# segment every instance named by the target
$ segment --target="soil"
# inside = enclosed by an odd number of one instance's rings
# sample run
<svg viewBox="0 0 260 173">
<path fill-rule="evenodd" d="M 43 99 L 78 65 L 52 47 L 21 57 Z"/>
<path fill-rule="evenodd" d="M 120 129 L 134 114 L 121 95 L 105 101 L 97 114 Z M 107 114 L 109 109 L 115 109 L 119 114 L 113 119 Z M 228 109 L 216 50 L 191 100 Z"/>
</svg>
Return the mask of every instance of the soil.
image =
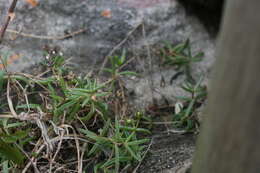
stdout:
<svg viewBox="0 0 260 173">
<path fill-rule="evenodd" d="M 195 148 L 195 136 L 192 134 L 163 134 L 157 133 L 159 134 L 154 135 L 152 139 L 153 139 L 153 144 L 150 149 L 148 156 L 143 162 L 139 169 L 138 173 L 179 173 L 179 171 L 183 168 L 188 171 L 188 170 L 191 165 L 192 156 L 194 152 Z"/>
</svg>

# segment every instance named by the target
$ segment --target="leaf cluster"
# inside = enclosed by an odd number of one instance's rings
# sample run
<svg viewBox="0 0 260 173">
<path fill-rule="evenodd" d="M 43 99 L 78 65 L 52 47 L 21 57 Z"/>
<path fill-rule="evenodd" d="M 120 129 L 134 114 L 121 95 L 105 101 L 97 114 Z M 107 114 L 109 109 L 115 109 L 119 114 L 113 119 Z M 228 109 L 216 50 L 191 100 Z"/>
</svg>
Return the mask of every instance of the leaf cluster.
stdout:
<svg viewBox="0 0 260 173">
<path fill-rule="evenodd" d="M 90 159 L 95 172 L 117 172 L 133 163 L 142 159 L 143 155 L 144 144 L 148 142 L 148 139 L 138 139 L 139 133 L 149 133 L 149 131 L 139 127 L 139 119 L 125 123 L 127 121 L 115 113 L 109 103 L 114 97 L 111 91 L 113 86 L 108 84 L 115 81 L 122 75 L 134 75 L 134 72 L 124 71 L 120 71 L 125 62 L 125 52 L 120 57 L 114 56 L 111 60 L 112 67 L 106 70 L 111 74 L 111 80 L 100 83 L 97 79 L 74 74 L 66 65 L 65 59 L 60 56 L 54 56 L 47 60 L 41 64 L 44 68 L 43 72 L 36 76 L 22 73 L 12 73 L 5 71 L 0 71 L 0 95 L 7 95 L 7 100 L 2 100 L 1 105 L 5 111 L 0 112 L 1 117 L 7 115 L 10 117 L 0 118 L 0 159 L 2 159 L 2 170 L 14 169 L 15 166 L 26 162 L 28 157 L 32 158 L 36 157 L 31 150 L 33 147 L 30 143 L 37 143 L 43 137 L 43 141 L 54 139 L 58 129 L 61 129 L 65 124 L 74 130 L 73 131 L 67 130 L 68 136 L 79 136 L 86 141 L 79 143 L 85 147 L 85 159 Z M 34 137 L 28 133 L 36 130 L 37 134 L 42 134 Z M 37 154 L 37 159 L 44 158 L 44 152 Z M 85 165 L 84 169 L 88 170 L 90 165 Z M 10 112 L 6 111 L 10 108 L 14 108 Z M 32 126 L 39 126 L 33 130 Z M 17 116 L 12 115 L 14 111 Z"/>
</svg>

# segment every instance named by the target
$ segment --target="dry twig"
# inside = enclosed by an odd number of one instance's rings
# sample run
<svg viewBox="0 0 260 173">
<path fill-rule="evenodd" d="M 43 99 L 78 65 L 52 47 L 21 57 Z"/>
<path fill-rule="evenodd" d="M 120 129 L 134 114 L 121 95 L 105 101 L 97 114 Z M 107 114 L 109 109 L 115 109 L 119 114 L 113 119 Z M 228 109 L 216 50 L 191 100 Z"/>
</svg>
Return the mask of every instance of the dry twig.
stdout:
<svg viewBox="0 0 260 173">
<path fill-rule="evenodd" d="M 100 75 L 102 72 L 108 61 L 109 57 L 111 57 L 114 53 L 114 52 L 120 48 L 136 30 L 142 23 L 140 23 L 132 29 L 123 40 L 112 49 L 105 58 L 98 73 Z"/>
<path fill-rule="evenodd" d="M 14 10 L 16 6 L 18 0 L 13 0 L 8 10 L 8 14 L 5 22 L 2 27 L 0 31 L 0 42 L 1 42 L 3 38 L 7 28 L 14 15 Z"/>
<path fill-rule="evenodd" d="M 136 173 L 140 166 L 141 166 L 142 162 L 144 159 L 146 155 L 150 149 L 153 143 L 153 139 L 154 140 L 152 137 L 151 141 L 148 146 L 145 152 L 144 153 L 144 154 L 141 160 L 138 164 L 136 168 L 134 169 L 133 173 Z"/>
<path fill-rule="evenodd" d="M 81 29 L 77 31 L 64 35 L 60 36 L 43 36 L 30 34 L 22 33 L 22 32 L 9 29 L 5 30 L 10 33 L 16 34 L 21 36 L 33 38 L 38 39 L 53 40 L 61 40 L 66 39 L 70 37 L 72 37 L 76 35 L 80 34 L 86 31 L 86 29 Z"/>
</svg>

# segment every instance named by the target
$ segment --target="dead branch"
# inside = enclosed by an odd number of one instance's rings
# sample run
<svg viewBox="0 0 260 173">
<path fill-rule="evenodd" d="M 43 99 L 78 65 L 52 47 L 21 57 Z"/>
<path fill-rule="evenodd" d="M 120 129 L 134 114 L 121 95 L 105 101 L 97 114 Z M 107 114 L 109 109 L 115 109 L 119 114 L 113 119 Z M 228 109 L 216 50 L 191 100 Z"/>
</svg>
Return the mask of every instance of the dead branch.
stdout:
<svg viewBox="0 0 260 173">
<path fill-rule="evenodd" d="M 0 42 L 1 42 L 4 36 L 6 30 L 11 20 L 13 19 L 14 15 L 14 10 L 16 6 L 18 0 L 13 0 L 8 10 L 8 14 L 5 22 L 1 28 L 0 33 Z"/>
<path fill-rule="evenodd" d="M 87 30 L 85 29 L 81 29 L 77 31 L 75 31 L 71 33 L 65 35 L 57 36 L 47 36 L 35 35 L 31 34 L 23 33 L 22 32 L 9 29 L 7 29 L 6 32 L 7 32 L 19 35 L 25 37 L 33 38 L 38 39 L 53 40 L 63 40 L 74 36 L 85 32 Z"/>
</svg>

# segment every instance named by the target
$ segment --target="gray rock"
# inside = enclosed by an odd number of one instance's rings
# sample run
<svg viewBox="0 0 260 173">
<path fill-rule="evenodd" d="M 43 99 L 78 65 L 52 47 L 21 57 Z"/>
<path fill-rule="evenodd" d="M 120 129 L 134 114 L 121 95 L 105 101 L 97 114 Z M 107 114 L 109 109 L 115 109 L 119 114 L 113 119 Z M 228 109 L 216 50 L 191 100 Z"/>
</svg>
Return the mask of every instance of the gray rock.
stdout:
<svg viewBox="0 0 260 173">
<path fill-rule="evenodd" d="M 195 149 L 194 144 L 194 137 L 191 135 L 180 135 L 173 134 L 169 135 L 162 135 L 159 137 L 154 137 L 153 142 L 155 143 L 151 146 L 150 150 L 151 156 L 144 160 L 142 164 L 139 168 L 137 172 L 140 173 L 148 173 L 146 172 L 153 173 L 186 173 L 186 169 L 187 171 L 191 165 L 192 156 L 194 152 Z"/>
<path fill-rule="evenodd" d="M 132 36 L 131 44 L 126 46 L 131 48 L 132 44 L 137 49 L 146 44 L 153 44 L 162 41 L 179 42 L 189 37 L 195 43 L 197 48 L 204 48 L 204 51 L 212 53 L 213 42 L 196 19 L 191 17 L 187 17 L 184 10 L 176 1 L 164 0 L 147 0 L 143 1 L 133 0 L 109 0 L 82 1 L 76 3 L 72 0 L 61 1 L 59 0 L 48 0 L 41 1 L 37 7 L 33 8 L 23 1 L 18 2 L 15 20 L 9 25 L 9 29 L 32 35 L 55 37 L 83 29 L 86 29 L 86 32 L 76 35 L 72 38 L 60 40 L 39 38 L 33 38 L 30 36 L 23 36 L 14 34 L 10 32 L 6 34 L 6 41 L 1 46 L 1 52 L 13 54 L 13 53 L 20 54 L 21 58 L 14 64 L 10 65 L 10 69 L 18 71 L 38 62 L 43 58 L 42 53 L 42 49 L 44 45 L 57 46 L 62 50 L 67 57 L 71 57 L 74 63 L 79 64 L 82 71 L 86 71 L 95 65 L 99 66 L 105 56 L 118 44 L 132 31 L 139 25 L 144 24 L 146 34 L 143 37 L 142 29 L 136 30 Z M 4 0 L 0 0 L 0 9 L 5 9 L 9 6 Z M 101 15 L 105 11 L 111 13 L 111 17 L 105 17 Z"/>
<path fill-rule="evenodd" d="M 76 69 L 81 72 L 85 73 L 91 70 L 96 70 L 101 67 L 105 57 L 116 47 L 119 52 L 125 47 L 136 56 L 140 56 L 139 61 L 135 61 L 135 69 L 139 69 L 143 77 L 132 80 L 126 80 L 126 87 L 130 90 L 134 90 L 136 99 L 132 100 L 135 106 L 143 108 L 151 103 L 155 99 L 159 101 L 166 99 L 173 103 L 176 101 L 175 96 L 184 95 L 183 91 L 179 88 L 179 84 L 185 79 L 181 77 L 172 84 L 169 84 L 170 78 L 177 72 L 173 69 L 166 69 L 158 66 L 158 57 L 151 52 L 151 46 L 164 42 L 177 43 L 190 38 L 194 52 L 202 50 L 205 52 L 205 60 L 194 65 L 192 73 L 197 76 L 202 73 L 207 74 L 214 60 L 214 50 L 215 44 L 196 17 L 187 16 L 184 9 L 177 1 L 167 0 L 109 0 L 82 1 L 76 3 L 72 0 L 61 1 L 59 0 L 47 0 L 45 1 L 40 1 L 39 5 L 33 8 L 23 1 L 19 1 L 16 10 L 16 16 L 14 21 L 10 24 L 9 29 L 4 42 L 1 46 L 1 53 L 11 56 L 19 55 L 13 64 L 9 65 L 9 69 L 15 71 L 20 71 L 37 63 L 43 59 L 43 47 L 59 47 L 60 51 L 67 57 L 70 58 Z M 73 37 L 59 40 L 54 38 L 86 28 L 86 31 Z M 1 0 L 0 9 L 7 8 L 8 4 Z M 9 31 L 12 29 L 29 35 L 14 34 Z M 165 87 L 159 87 L 162 77 L 165 79 L 166 83 Z M 42 36 L 36 39 L 32 35 Z M 47 39 L 45 36 L 52 37 Z"/>
<path fill-rule="evenodd" d="M 60 0 L 46 0 L 41 2 L 35 8 L 31 7 L 23 1 L 19 1 L 16 10 L 16 16 L 14 20 L 10 25 L 6 34 L 4 42 L 0 46 L 2 55 L 6 55 L 10 57 L 18 55 L 15 61 L 9 65 L 8 69 L 14 71 L 22 71 L 43 60 L 43 47 L 58 48 L 66 57 L 71 58 L 71 62 L 78 71 L 84 73 L 91 71 L 98 71 L 102 65 L 106 56 L 115 53 L 121 52 L 122 48 L 126 48 L 128 51 L 129 58 L 135 58 L 130 69 L 139 71 L 141 77 L 123 79 L 127 90 L 134 93 L 131 99 L 131 104 L 139 109 L 144 109 L 155 100 L 162 104 L 166 100 L 170 103 L 176 103 L 176 96 L 182 96 L 186 94 L 179 86 L 186 79 L 183 75 L 170 84 L 171 77 L 178 72 L 175 69 L 170 67 L 166 68 L 159 65 L 159 58 L 154 48 L 163 44 L 163 42 L 178 43 L 190 38 L 194 52 L 205 51 L 205 57 L 203 61 L 192 65 L 192 73 L 196 79 L 203 73 L 207 76 L 204 82 L 207 85 L 210 75 L 210 70 L 214 60 L 215 40 L 210 37 L 203 26 L 197 18 L 186 14 L 185 10 L 176 0 L 94 0 L 90 1 Z M 194 149 L 194 142 L 188 142 L 188 149 L 181 161 L 190 159 Z M 63 36 L 83 29 L 87 30 L 86 31 L 65 39 L 57 39 L 58 36 Z M 6 0 L 0 0 L 0 10 L 5 9 L 9 6 Z M 160 167 L 160 170 L 173 168 L 176 164 L 167 164 L 166 163 L 164 168 Z M 178 148 L 172 148 L 170 155 L 174 157 L 174 153 L 179 152 Z M 165 81 L 165 86 L 161 86 L 162 77 Z M 158 150 L 158 154 L 164 156 L 164 152 Z M 15 30 L 20 34 L 15 34 L 10 31 Z M 41 36 L 36 39 L 35 36 Z M 149 160 L 147 164 L 149 167 Z"/>
</svg>

